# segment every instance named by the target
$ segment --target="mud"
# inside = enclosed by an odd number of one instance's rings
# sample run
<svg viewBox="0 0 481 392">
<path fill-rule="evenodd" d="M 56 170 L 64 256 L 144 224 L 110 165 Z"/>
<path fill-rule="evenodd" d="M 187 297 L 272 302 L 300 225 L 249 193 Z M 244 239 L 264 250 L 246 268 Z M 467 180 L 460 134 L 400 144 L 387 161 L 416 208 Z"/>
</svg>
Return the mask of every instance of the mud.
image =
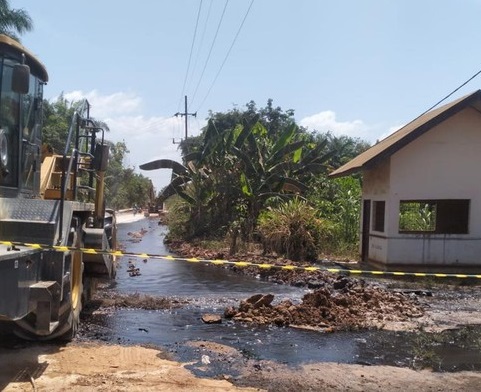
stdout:
<svg viewBox="0 0 481 392">
<path fill-rule="evenodd" d="M 99 290 L 88 304 L 84 308 L 82 312 L 86 315 L 100 309 L 110 309 L 125 308 L 151 310 L 160 310 L 177 308 L 187 304 L 187 301 L 173 298 L 157 297 L 138 293 L 128 294 L 123 294 L 112 291 L 104 290 Z"/>
<path fill-rule="evenodd" d="M 258 294 L 241 302 L 238 308 L 227 308 L 224 315 L 236 321 L 258 324 L 273 324 L 280 326 L 313 327 L 328 332 L 332 332 L 336 330 L 380 329 L 388 322 L 408 321 L 413 318 L 421 317 L 424 313 L 423 307 L 417 303 L 416 298 L 409 297 L 400 292 L 392 292 L 364 281 L 342 277 L 335 279 L 328 277 L 324 281 L 323 287 L 305 295 L 300 304 L 294 304 L 288 300 L 273 306 L 272 302 L 275 296 Z"/>
<path fill-rule="evenodd" d="M 375 365 L 371 363 L 345 364 L 330 362 L 305 364 L 294 368 L 278 361 L 262 360 L 232 347 L 207 341 L 179 342 L 175 350 L 193 349 L 195 359 L 187 363 L 175 362 L 172 355 L 158 347 L 143 347 L 127 345 L 91 343 L 97 335 L 87 330 L 97 327 L 88 321 L 89 315 L 113 312 L 121 308 L 155 310 L 174 309 L 188 305 L 188 301 L 171 297 L 159 297 L 137 294 L 121 294 L 101 289 L 102 295 L 94 298 L 89 307 L 84 309 L 80 334 L 76 341 L 68 345 L 60 344 L 36 345 L 21 343 L 0 344 L 0 390 L 13 391 L 49 390 L 56 391 L 70 390 L 77 391 L 93 390 L 116 391 L 150 390 L 155 391 L 229 391 L 240 390 L 295 391 L 403 391 L 407 389 L 421 391 L 477 391 L 481 389 L 481 373 L 475 368 L 469 371 L 437 372 L 423 365 L 404 367 Z M 275 296 L 265 293 L 242 300 L 238 306 L 226 309 L 225 316 L 236 323 L 311 328 L 325 332 L 331 332 L 349 329 L 387 329 L 397 331 L 415 331 L 419 337 L 417 359 L 430 354 L 432 347 L 439 345 L 437 331 L 457 330 L 461 325 L 481 324 L 481 291 L 479 287 L 459 284 L 440 285 L 436 282 L 421 280 L 414 284 L 400 280 L 377 281 L 365 279 L 358 279 L 321 272 L 305 272 L 229 267 L 237 272 L 280 283 L 312 288 L 313 292 L 305 295 L 300 303 L 289 301 L 277 303 Z M 290 264 L 288 260 L 245 254 L 230 259 L 224 251 L 197 251 L 185 246 L 185 253 L 175 250 L 178 254 L 208 259 L 221 259 Z M 465 339 L 468 344 L 478 351 L 480 334 L 473 331 L 471 340 Z M 140 231 L 128 236 L 134 242 L 143 240 Z M 444 338 L 450 341 L 458 338 L 449 334 Z"/>
<path fill-rule="evenodd" d="M 115 391 L 140 390 L 205 391 L 256 390 L 277 391 L 405 391 L 407 385 L 410 390 L 425 391 L 478 391 L 481 387 L 481 371 L 436 372 L 419 364 L 408 367 L 382 366 L 370 364 L 309 363 L 294 367 L 270 360 L 261 360 L 229 346 L 206 341 L 180 342 L 176 350 L 192 349 L 195 359 L 185 363 L 174 362 L 173 356 L 161 348 L 124 345 L 91 343 L 95 334 L 85 332 L 90 323 L 84 319 L 82 325 L 83 330 L 75 342 L 67 345 L 52 344 L 44 345 L 33 345 L 23 342 L 0 346 L 0 361 L 2 368 L 0 375 L 0 388 L 9 391 L 51 390 L 56 391 L 70 390 L 74 391 L 95 390 Z M 430 355 L 431 348 L 439 344 L 437 340 L 427 341 L 433 335 L 421 333 L 421 326 L 453 328 L 461 323 L 479 322 L 481 305 L 478 287 L 453 287 L 447 288 L 430 287 L 429 291 L 431 295 L 418 295 L 412 290 L 399 291 L 362 281 L 328 275 L 323 287 L 304 297 L 302 303 L 286 307 L 275 305 L 275 297 L 265 294 L 248 298 L 240 303 L 236 314 L 254 315 L 252 322 L 269 322 L 274 318 L 261 315 L 289 310 L 289 315 L 286 319 L 291 327 L 297 323 L 312 324 L 326 332 L 331 328 L 335 329 L 359 323 L 362 328 L 380 321 L 374 317 L 346 313 L 348 303 L 358 306 L 356 297 L 368 296 L 372 309 L 358 308 L 362 312 L 373 315 L 384 314 L 391 321 L 381 320 L 385 325 L 389 324 L 397 329 L 415 329 L 419 331 L 419 355 Z M 137 294 L 127 296 L 103 290 L 102 296 L 95 299 L 97 306 L 90 308 L 92 312 L 106 312 L 124 307 L 138 309 L 174 309 L 187 303 L 174 298 L 155 297 Z M 470 345 L 479 344 L 479 333 L 473 334 Z M 315 322 L 309 323 L 309 317 L 320 314 Z M 454 336 L 446 335 L 446 339 L 453 340 Z M 423 310 L 421 317 L 415 312 Z M 255 314 L 259 310 L 259 320 Z"/>
<path fill-rule="evenodd" d="M 219 268 L 229 268 L 239 273 L 251 275 L 280 284 L 288 284 L 300 287 L 306 287 L 315 291 L 305 295 L 301 304 L 295 304 L 290 301 L 284 301 L 276 305 L 272 305 L 275 296 L 263 293 L 241 301 L 239 307 L 230 307 L 225 310 L 224 316 L 235 321 L 260 325 L 271 324 L 282 326 L 309 328 L 331 332 L 338 330 L 381 329 L 388 324 L 411 321 L 424 315 L 424 306 L 418 302 L 418 296 L 427 293 L 423 290 L 409 290 L 404 293 L 400 290 L 390 290 L 379 283 L 362 279 L 357 279 L 322 271 L 284 270 L 276 268 L 262 269 L 255 267 L 239 267 L 228 264 Z M 185 257 L 195 257 L 207 259 L 224 257 L 225 253 L 206 250 L 199 246 L 186 243 L 170 243 L 169 247 Z M 263 256 L 254 252 L 229 257 L 233 261 L 248 261 L 260 264 L 264 263 L 278 265 L 298 265 L 287 259 Z"/>
</svg>

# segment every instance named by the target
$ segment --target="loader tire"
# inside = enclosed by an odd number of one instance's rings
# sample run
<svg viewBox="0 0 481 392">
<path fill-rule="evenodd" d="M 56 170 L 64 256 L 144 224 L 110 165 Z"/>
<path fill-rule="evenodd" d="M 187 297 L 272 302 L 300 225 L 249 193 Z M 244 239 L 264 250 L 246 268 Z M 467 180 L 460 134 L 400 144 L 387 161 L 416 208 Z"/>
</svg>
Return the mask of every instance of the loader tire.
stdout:
<svg viewBox="0 0 481 392">
<path fill-rule="evenodd" d="M 70 268 L 70 278 L 64 289 L 66 294 L 60 307 L 65 311 L 60 314 L 58 331 L 54 332 L 54 338 L 62 340 L 70 341 L 76 336 L 80 322 L 80 314 L 82 309 L 83 291 L 83 273 L 84 269 L 83 258 L 83 253 L 74 250 L 71 255 Z M 79 226 L 73 234 L 72 247 L 83 247 L 83 243 L 81 234 L 82 232 Z"/>
</svg>

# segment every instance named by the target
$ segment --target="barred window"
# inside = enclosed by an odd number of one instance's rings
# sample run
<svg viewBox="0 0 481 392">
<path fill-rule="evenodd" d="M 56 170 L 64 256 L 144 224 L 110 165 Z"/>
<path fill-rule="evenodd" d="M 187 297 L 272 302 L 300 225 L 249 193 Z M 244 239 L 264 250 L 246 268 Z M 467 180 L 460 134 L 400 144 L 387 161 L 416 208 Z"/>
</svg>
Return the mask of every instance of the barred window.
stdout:
<svg viewBox="0 0 481 392">
<path fill-rule="evenodd" d="M 468 234 L 469 212 L 470 201 L 462 199 L 448 199 L 446 200 L 409 200 L 400 202 L 399 223 L 399 233 L 422 233 L 445 234 Z"/>
</svg>

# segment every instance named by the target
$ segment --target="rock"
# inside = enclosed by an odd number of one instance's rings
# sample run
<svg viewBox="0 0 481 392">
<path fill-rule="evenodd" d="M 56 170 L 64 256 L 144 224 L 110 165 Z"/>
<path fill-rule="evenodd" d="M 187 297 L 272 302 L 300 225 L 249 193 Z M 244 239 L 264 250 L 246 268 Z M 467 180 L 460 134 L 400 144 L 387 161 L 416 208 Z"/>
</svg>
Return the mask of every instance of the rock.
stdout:
<svg viewBox="0 0 481 392">
<path fill-rule="evenodd" d="M 307 283 L 307 287 L 310 289 L 317 289 L 325 286 L 325 282 L 320 280 L 312 280 Z"/>
<path fill-rule="evenodd" d="M 256 309 L 263 306 L 270 306 L 274 298 L 274 295 L 270 294 L 265 294 L 267 295 L 263 295 L 258 301 L 253 304 L 254 308 Z"/>
<path fill-rule="evenodd" d="M 253 304 L 260 300 L 263 296 L 263 294 L 256 294 L 246 299 L 245 302 L 250 303 L 248 304 Z"/>
<path fill-rule="evenodd" d="M 345 288 L 348 284 L 349 283 L 349 279 L 345 277 L 339 277 L 333 284 L 333 288 L 336 290 L 340 290 Z"/>
<path fill-rule="evenodd" d="M 350 278 L 343 277 L 335 280 L 329 280 L 320 288 L 304 295 L 302 303 L 295 305 L 289 300 L 283 301 L 275 305 L 271 304 L 274 297 L 272 294 L 258 294 L 240 302 L 239 308 L 227 308 L 225 314 L 230 316 L 233 320 L 261 325 L 272 324 L 279 326 L 302 325 L 320 329 L 325 332 L 348 329 L 353 330 L 377 327 L 381 321 L 401 321 L 411 317 L 420 317 L 423 313 L 422 307 L 402 295 L 393 294 L 381 287 L 372 285 Z"/>
<path fill-rule="evenodd" d="M 231 306 L 224 310 L 224 317 L 229 318 L 230 318 L 234 317 L 237 312 L 237 308 L 236 310 L 235 307 Z"/>
<path fill-rule="evenodd" d="M 204 323 L 209 324 L 218 324 L 222 323 L 222 319 L 220 315 L 212 314 L 203 314 L 201 318 Z"/>
<path fill-rule="evenodd" d="M 270 307 L 275 295 L 270 294 L 256 294 L 242 301 L 239 306 L 239 311 L 247 313 L 255 309 L 258 309 L 262 307 Z"/>
</svg>

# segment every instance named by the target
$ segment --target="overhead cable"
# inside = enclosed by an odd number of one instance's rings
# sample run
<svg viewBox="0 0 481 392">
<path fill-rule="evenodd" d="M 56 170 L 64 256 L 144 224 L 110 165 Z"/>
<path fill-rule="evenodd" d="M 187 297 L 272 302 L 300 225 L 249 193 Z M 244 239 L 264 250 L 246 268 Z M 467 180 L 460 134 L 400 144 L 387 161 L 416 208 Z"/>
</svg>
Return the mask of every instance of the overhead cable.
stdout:
<svg viewBox="0 0 481 392">
<path fill-rule="evenodd" d="M 202 80 L 205 71 L 209 60 L 219 32 L 225 13 L 229 0 L 226 0 L 223 11 L 220 18 L 214 37 L 207 57 L 202 71 L 195 89 L 192 97 L 191 102 L 195 101 L 194 100 L 200 84 Z"/>
<path fill-rule="evenodd" d="M 202 7 L 202 4 L 203 0 L 200 0 L 197 16 L 195 28 L 191 46 L 190 51 L 187 68 L 186 73 L 184 79 L 181 95 L 179 101 L 178 108 L 180 108 L 183 96 L 185 91 L 186 83 L 190 69 L 190 67 L 192 56 L 194 46 L 197 33 L 198 25 Z"/>
<path fill-rule="evenodd" d="M 196 112 L 200 110 L 200 109 L 205 102 L 211 91 L 225 64 L 239 35 L 244 24 L 246 20 L 252 6 L 255 0 L 251 0 L 250 4 L 239 27 L 235 36 L 218 71 L 207 92 L 197 109 Z"/>
<path fill-rule="evenodd" d="M 199 42 L 197 51 L 192 69 L 192 70 L 196 70 L 197 66 L 203 46 L 205 35 L 210 18 L 213 1 L 214 0 L 210 0 L 210 3 L 208 9 L 206 18 L 204 24 L 201 37 Z M 192 80 L 194 76 L 194 72 L 191 72 L 191 74 L 186 86 L 186 90 L 189 90 L 189 88 L 192 82 Z"/>
<path fill-rule="evenodd" d="M 481 74 L 481 70 L 477 72 L 467 80 L 464 82 L 450 93 L 436 103 L 419 115 L 413 120 L 408 123 L 407 125 L 415 121 L 436 107 L 447 99 L 463 87 L 480 74 Z"/>
</svg>

